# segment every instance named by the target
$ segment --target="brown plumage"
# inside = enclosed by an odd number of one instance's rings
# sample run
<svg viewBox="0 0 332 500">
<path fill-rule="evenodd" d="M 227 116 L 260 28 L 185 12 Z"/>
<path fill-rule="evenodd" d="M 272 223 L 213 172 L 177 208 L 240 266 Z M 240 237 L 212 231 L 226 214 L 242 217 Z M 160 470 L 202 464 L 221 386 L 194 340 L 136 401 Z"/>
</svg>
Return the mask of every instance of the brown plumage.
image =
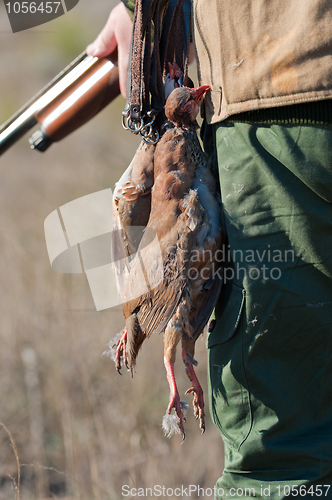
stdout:
<svg viewBox="0 0 332 500">
<path fill-rule="evenodd" d="M 121 235 L 126 252 L 128 256 L 136 252 L 138 243 L 135 238 L 136 233 L 127 228 L 147 225 L 149 219 L 151 207 L 151 190 L 154 183 L 154 162 L 155 144 L 146 144 L 143 140 L 138 148 L 132 161 L 127 169 L 116 185 L 113 200 L 114 218 L 116 230 L 121 231 Z"/>
<path fill-rule="evenodd" d="M 147 225 L 149 219 L 151 207 L 151 190 L 154 183 L 154 156 L 156 144 L 148 144 L 142 140 L 138 148 L 132 161 L 116 185 L 113 198 L 115 230 L 120 231 L 119 235 L 122 240 L 128 256 L 136 252 L 139 242 L 140 231 L 135 231 L 131 229 L 134 227 L 142 227 Z M 184 76 L 179 67 L 176 63 L 168 63 L 169 68 L 169 72 L 166 77 L 165 86 L 165 97 L 167 98 L 172 91 L 182 85 Z M 166 122 L 163 128 L 168 128 L 172 126 L 170 122 Z"/>
<path fill-rule="evenodd" d="M 154 150 L 154 183 L 151 193 L 151 206 L 147 229 L 141 241 L 156 233 L 158 246 L 145 244 L 145 254 L 143 272 L 148 287 L 147 291 L 136 298 L 132 297 L 123 305 L 126 327 L 121 338 L 117 343 L 116 364 L 118 371 L 121 366 L 121 359 L 132 372 L 135 366 L 137 354 L 144 340 L 153 333 L 164 333 L 164 359 L 170 390 L 170 401 L 163 423 L 164 431 L 169 435 L 175 430 L 184 436 L 183 419 L 183 404 L 180 400 L 174 377 L 174 365 L 177 345 L 181 340 L 183 361 L 192 386 L 188 391 L 194 394 L 194 412 L 200 423 L 200 428 L 204 432 L 204 407 L 203 394 L 193 367 L 196 363 L 194 357 L 195 342 L 202 332 L 212 312 L 221 288 L 221 265 L 216 256 L 224 237 L 221 214 L 221 207 L 205 154 L 201 150 L 196 131 L 196 116 L 202 100 L 209 87 L 203 86 L 196 89 L 183 87 L 174 90 L 167 99 L 165 110 L 167 118 L 175 125 L 164 133 Z M 142 259 L 137 258 L 118 268 L 120 288 L 128 287 L 128 278 L 138 276 L 138 267 L 142 265 Z M 157 270 L 162 270 L 162 277 L 154 287 L 148 286 Z M 171 416 L 172 407 L 175 411 L 175 416 Z M 156 255 L 159 250 L 161 255 L 160 260 Z M 127 265 L 130 274 L 124 270 Z"/>
</svg>

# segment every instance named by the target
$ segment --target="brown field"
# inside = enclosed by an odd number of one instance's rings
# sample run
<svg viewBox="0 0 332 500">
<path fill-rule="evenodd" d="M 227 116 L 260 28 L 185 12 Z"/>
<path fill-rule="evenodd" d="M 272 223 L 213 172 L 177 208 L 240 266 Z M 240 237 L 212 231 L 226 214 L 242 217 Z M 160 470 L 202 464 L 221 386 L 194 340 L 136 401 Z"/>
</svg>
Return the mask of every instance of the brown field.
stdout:
<svg viewBox="0 0 332 500">
<path fill-rule="evenodd" d="M 131 160 L 139 141 L 121 126 L 121 113 L 125 101 L 120 97 L 91 122 L 43 154 L 30 150 L 27 135 L 0 158 L 0 422 L 0 500 L 44 500 L 52 498 L 114 500 L 122 498 L 122 486 L 145 488 L 159 485 L 174 489 L 179 486 L 197 485 L 211 489 L 223 468 L 222 442 L 207 413 L 206 434 L 201 436 L 191 408 L 187 415 L 186 440 L 182 445 L 179 435 L 167 440 L 161 429 L 161 420 L 168 403 L 168 387 L 163 362 L 162 336 L 149 338 L 138 358 L 137 372 L 133 379 L 125 370 L 122 378 L 116 373 L 113 362 L 102 354 L 109 339 L 123 327 L 121 307 L 96 312 L 85 274 L 59 274 L 51 269 L 45 244 L 44 220 L 53 210 L 74 199 L 113 186 Z M 0 6 L 0 124 L 8 118 L 86 47 L 101 28 L 113 2 L 105 1 L 91 2 L 81 0 L 77 7 L 61 18 L 38 28 L 15 34 L 11 33 L 2 2 Z M 205 337 L 197 341 L 198 374 L 207 398 Z M 180 356 L 175 366 L 181 395 L 189 387 Z M 18 491 L 18 461 L 20 468 L 20 487 Z"/>
</svg>

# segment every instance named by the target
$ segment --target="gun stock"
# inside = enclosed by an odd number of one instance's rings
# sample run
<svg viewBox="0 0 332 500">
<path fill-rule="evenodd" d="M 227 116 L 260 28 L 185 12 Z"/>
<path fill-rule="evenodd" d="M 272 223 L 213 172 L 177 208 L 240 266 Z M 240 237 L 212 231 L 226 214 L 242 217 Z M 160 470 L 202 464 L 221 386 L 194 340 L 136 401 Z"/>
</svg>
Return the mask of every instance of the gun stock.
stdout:
<svg viewBox="0 0 332 500">
<path fill-rule="evenodd" d="M 0 127 L 0 155 L 2 154 L 35 125 L 40 124 L 40 128 L 30 138 L 31 148 L 44 151 L 54 142 L 59 141 L 91 119 L 108 104 L 120 93 L 118 76 L 117 55 L 116 51 L 106 58 L 99 59 L 88 55 L 84 52 L 60 73 L 45 87 L 14 115 Z"/>
</svg>

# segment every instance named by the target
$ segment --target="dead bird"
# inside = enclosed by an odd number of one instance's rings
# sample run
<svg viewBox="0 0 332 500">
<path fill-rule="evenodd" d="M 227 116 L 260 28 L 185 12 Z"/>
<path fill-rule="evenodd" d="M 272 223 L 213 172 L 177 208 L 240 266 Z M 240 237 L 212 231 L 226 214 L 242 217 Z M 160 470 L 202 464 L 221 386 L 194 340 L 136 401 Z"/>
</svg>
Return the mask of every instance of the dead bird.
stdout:
<svg viewBox="0 0 332 500">
<path fill-rule="evenodd" d="M 119 372 L 122 362 L 133 373 L 137 355 L 145 339 L 153 333 L 164 333 L 164 362 L 170 389 L 170 400 L 163 422 L 165 434 L 179 433 L 185 438 L 184 427 L 183 402 L 181 402 L 174 375 L 174 365 L 177 346 L 181 340 L 183 363 L 192 385 L 187 392 L 193 394 L 194 415 L 199 419 L 201 431 L 205 430 L 203 393 L 193 366 L 197 363 L 194 359 L 195 343 L 208 321 L 219 295 L 222 284 L 221 262 L 218 258 L 218 251 L 225 238 L 220 200 L 215 188 L 216 184 L 209 169 L 208 160 L 201 148 L 196 132 L 197 126 L 196 117 L 205 94 L 211 87 L 201 86 L 194 89 L 183 87 L 173 89 L 166 102 L 165 113 L 172 126 L 164 134 L 155 147 L 154 156 L 154 182 L 151 191 L 151 203 L 147 229 L 156 233 L 161 260 L 156 257 L 156 245 L 145 245 L 145 276 L 147 280 L 156 272 L 158 260 L 162 271 L 162 278 L 158 284 L 137 298 L 132 298 L 123 304 L 126 325 L 121 337 L 116 344 L 115 362 Z M 118 280 L 123 287 L 128 284 L 128 276 L 137 277 L 135 266 L 142 266 L 141 260 L 133 259 L 127 263 L 131 275 L 123 273 L 123 267 L 118 267 Z M 173 407 L 176 414 L 171 414 Z"/>
</svg>

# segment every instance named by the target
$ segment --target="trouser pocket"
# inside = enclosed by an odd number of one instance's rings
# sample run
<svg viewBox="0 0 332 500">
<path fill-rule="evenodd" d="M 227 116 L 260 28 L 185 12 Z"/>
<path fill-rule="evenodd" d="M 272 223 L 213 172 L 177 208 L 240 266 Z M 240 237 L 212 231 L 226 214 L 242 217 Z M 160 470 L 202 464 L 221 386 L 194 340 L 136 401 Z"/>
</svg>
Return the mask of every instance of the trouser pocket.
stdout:
<svg viewBox="0 0 332 500">
<path fill-rule="evenodd" d="M 216 324 L 213 330 L 209 335 L 207 343 L 209 351 L 209 395 L 211 416 L 215 424 L 228 444 L 238 450 L 249 434 L 252 424 L 252 417 L 250 405 L 250 396 L 247 385 L 243 361 L 243 314 L 245 307 L 245 290 L 233 284 L 231 293 L 226 305 L 221 307 L 222 312 L 216 311 Z"/>
</svg>

